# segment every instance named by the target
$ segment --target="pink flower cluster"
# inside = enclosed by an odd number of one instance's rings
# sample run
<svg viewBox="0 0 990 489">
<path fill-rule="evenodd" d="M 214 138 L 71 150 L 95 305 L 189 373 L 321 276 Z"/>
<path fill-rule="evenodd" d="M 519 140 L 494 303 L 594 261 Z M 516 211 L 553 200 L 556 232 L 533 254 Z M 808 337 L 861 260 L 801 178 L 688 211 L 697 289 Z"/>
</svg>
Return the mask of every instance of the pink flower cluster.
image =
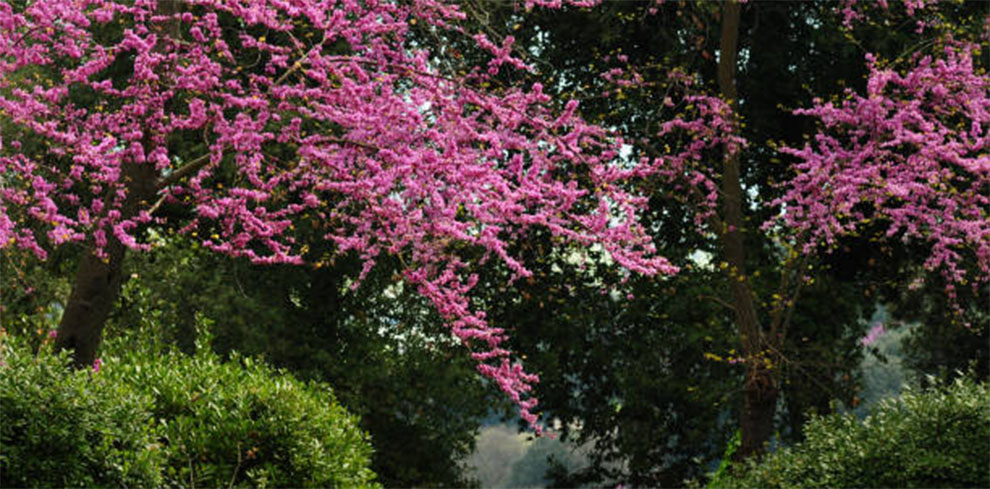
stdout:
<svg viewBox="0 0 990 489">
<path fill-rule="evenodd" d="M 494 56 L 491 62 L 462 76 L 439 72 L 432 54 L 406 39 L 410 26 L 419 23 L 457 33 L 458 7 L 436 0 L 401 2 L 341 0 L 186 0 L 180 13 L 166 14 L 156 0 L 49 0 L 22 4 L 0 3 L 0 118 L 7 129 L 0 137 L 0 247 L 17 246 L 44 258 L 49 250 L 67 243 L 92 243 L 100 253 L 112 239 L 132 249 L 149 249 L 141 228 L 167 222 L 159 206 L 185 206 L 191 218 L 173 224 L 211 250 L 264 263 L 303 263 L 304 245 L 294 231 L 296 225 L 313 226 L 342 253 L 358 253 L 368 272 L 382 253 L 403 256 L 406 280 L 431 300 L 479 364 L 479 372 L 494 380 L 520 407 L 522 417 L 539 430 L 530 391 L 537 377 L 526 372 L 501 345 L 506 336 L 469 303 L 469 294 L 477 279 L 462 257 L 465 250 L 479 250 L 512 270 L 516 278 L 531 275 L 525 264 L 509 254 L 508 243 L 533 225 L 549 229 L 564 242 L 580 246 L 601 245 L 622 266 L 635 272 L 671 274 L 677 271 L 657 250 L 636 218 L 646 199 L 627 190 L 626 180 L 656 171 L 631 168 L 617 158 L 621 140 L 580 118 L 576 101 L 559 110 L 540 85 L 491 91 L 486 80 L 503 66 L 524 67 L 511 53 L 511 38 L 497 45 L 480 35 L 475 41 Z M 127 169 L 135 166 L 154 167 L 158 196 L 134 212 L 123 205 L 136 184 Z M 532 1 L 533 5 L 557 6 L 562 2 Z"/>
<path fill-rule="evenodd" d="M 872 0 L 863 2 L 859 0 L 841 0 L 835 8 L 836 12 L 840 14 L 843 20 L 842 25 L 846 28 L 853 28 L 855 23 L 864 19 L 868 16 L 864 12 L 865 6 L 874 5 L 885 11 L 890 11 L 890 4 L 889 0 Z M 904 0 L 897 3 L 902 3 L 908 16 L 913 17 L 919 12 L 931 6 L 940 2 L 942 0 Z M 920 33 L 929 25 L 929 21 L 919 18 L 916 22 L 917 27 L 916 32 Z"/>
<path fill-rule="evenodd" d="M 876 323 L 860 341 L 863 346 L 871 346 L 876 343 L 877 340 L 887 332 L 883 324 L 881 323 Z"/>
<path fill-rule="evenodd" d="M 927 270 L 939 270 L 948 283 L 950 297 L 958 285 L 986 283 L 990 277 L 990 134 L 990 76 L 975 70 L 972 62 L 979 46 L 950 43 L 940 57 L 917 56 L 906 74 L 881 68 L 872 58 L 866 96 L 850 93 L 842 103 L 816 101 L 813 108 L 796 111 L 820 119 L 823 128 L 805 148 L 785 148 L 781 151 L 798 158 L 797 175 L 786 184 L 787 193 L 775 203 L 784 207 L 784 224 L 808 235 L 806 253 L 821 243 L 833 244 L 838 237 L 853 233 L 871 222 L 885 226 L 887 236 L 929 243 L 931 251 L 925 263 Z M 964 262 L 975 261 L 977 270 L 967 271 Z"/>
<path fill-rule="evenodd" d="M 696 206 L 695 221 L 700 230 L 715 215 L 719 201 L 719 180 L 722 167 L 721 162 L 726 152 L 737 153 L 747 145 L 746 139 L 737 133 L 732 107 L 721 98 L 702 94 L 685 94 L 682 99 L 686 104 L 684 115 L 662 123 L 658 136 L 679 139 L 683 143 L 673 147 L 665 146 L 664 150 L 666 154 L 654 161 L 658 168 L 658 174 L 669 183 L 673 192 Z M 673 107 L 673 103 L 669 98 L 664 103 Z M 721 229 L 709 229 L 718 234 Z"/>
<path fill-rule="evenodd" d="M 576 7 L 592 7 L 600 4 L 602 0 L 525 0 L 524 5 L 526 9 L 531 9 L 535 6 L 537 6 L 556 9 L 568 5 Z"/>
</svg>

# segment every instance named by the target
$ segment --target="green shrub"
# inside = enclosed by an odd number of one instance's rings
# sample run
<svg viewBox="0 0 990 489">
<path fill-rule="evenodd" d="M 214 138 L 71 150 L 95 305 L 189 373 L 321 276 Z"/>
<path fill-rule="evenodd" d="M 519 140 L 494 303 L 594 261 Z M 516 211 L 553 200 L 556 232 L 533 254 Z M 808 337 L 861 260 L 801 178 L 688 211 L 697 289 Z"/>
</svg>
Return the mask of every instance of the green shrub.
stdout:
<svg viewBox="0 0 990 489">
<path fill-rule="evenodd" d="M 167 467 L 163 475 L 169 485 L 189 487 L 222 487 L 247 485 L 255 487 L 375 487 L 374 474 L 369 467 L 372 449 L 365 435 L 357 426 L 357 420 L 336 403 L 326 384 L 300 382 L 289 375 L 246 358 L 234 356 L 230 361 L 223 362 L 205 346 L 200 346 L 194 357 L 174 352 L 125 351 L 122 346 L 113 349 L 123 353 L 108 358 L 103 374 L 119 383 L 133 386 L 152 398 L 152 409 Z"/>
<path fill-rule="evenodd" d="M 990 393 L 986 384 L 979 384 L 967 379 L 960 379 L 950 385 L 921 392 L 908 391 L 898 399 L 881 402 L 862 423 L 850 414 L 812 418 L 805 428 L 806 440 L 792 447 L 767 455 L 761 463 L 752 463 L 741 471 L 732 485 L 744 487 L 990 487 L 990 466 L 987 449 L 990 438 Z"/>
<path fill-rule="evenodd" d="M 152 487 L 160 485 L 160 468 L 163 458 L 154 448 L 155 437 L 150 414 L 150 398 L 137 392 L 129 386 L 111 381 L 101 374 L 92 374 L 90 370 L 71 370 L 66 355 L 53 355 L 47 345 L 37 357 L 23 341 L 7 335 L 0 338 L 0 464 L 0 487 Z"/>
<path fill-rule="evenodd" d="M 203 346 L 194 356 L 149 348 L 147 344 L 134 344 L 129 349 L 125 340 L 111 341 L 100 372 L 70 370 L 66 356 L 52 354 L 46 346 L 35 356 L 22 340 L 3 336 L 3 364 L 0 368 L 0 487 L 378 487 L 369 466 L 372 449 L 356 420 L 337 404 L 326 384 L 305 383 L 246 358 L 235 357 L 225 363 Z"/>
</svg>

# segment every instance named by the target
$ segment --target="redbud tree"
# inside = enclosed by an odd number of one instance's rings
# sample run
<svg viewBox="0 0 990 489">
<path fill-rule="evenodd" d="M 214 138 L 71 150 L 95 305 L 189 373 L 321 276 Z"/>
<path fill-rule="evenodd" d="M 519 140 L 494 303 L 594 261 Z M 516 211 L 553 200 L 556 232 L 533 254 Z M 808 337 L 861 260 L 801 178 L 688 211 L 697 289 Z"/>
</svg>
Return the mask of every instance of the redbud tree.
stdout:
<svg viewBox="0 0 990 489">
<path fill-rule="evenodd" d="M 788 360 L 781 355 L 794 309 L 804 285 L 813 281 L 808 272 L 821 255 L 833 252 L 847 238 L 876 233 L 870 240 L 916 246 L 924 254 L 923 271 L 940 277 L 957 320 L 963 317 L 965 306 L 960 300 L 959 287 L 967 286 L 978 296 L 990 281 L 990 157 L 988 153 L 990 121 L 990 78 L 975 60 L 982 48 L 975 38 L 955 41 L 953 34 L 965 30 L 944 21 L 937 11 L 937 1 L 918 0 L 896 5 L 882 1 L 867 5 L 848 0 L 836 6 L 848 38 L 855 42 L 856 22 L 868 20 L 864 9 L 872 8 L 873 25 L 900 7 L 913 22 L 919 42 L 897 59 L 883 61 L 867 52 L 865 95 L 851 89 L 826 101 L 815 97 L 811 107 L 793 111 L 818 120 L 817 130 L 803 147 L 783 147 L 778 151 L 791 162 L 791 178 L 779 186 L 784 194 L 768 203 L 778 214 L 762 226 L 772 232 L 788 255 L 784 260 L 781 285 L 772 301 L 768 319 L 752 321 L 738 311 L 754 311 L 747 298 L 755 295 L 744 274 L 733 277 L 732 270 L 744 270 L 743 252 L 733 256 L 730 240 L 723 240 L 747 371 L 742 420 L 742 456 L 760 452 L 770 437 L 782 374 L 779 366 Z M 735 90 L 718 72 L 723 93 L 733 100 Z M 724 205 L 727 224 L 734 225 L 728 205 Z M 724 189 L 726 180 L 739 179 L 726 171 L 722 175 Z M 913 279 L 914 286 L 929 278 L 923 275 Z M 733 194 L 725 191 L 722 198 L 729 202 Z M 720 69 L 725 68 L 727 56 L 720 60 Z M 723 48 L 726 40 L 723 22 Z"/>
<path fill-rule="evenodd" d="M 409 40 L 411 25 L 463 34 L 457 6 L 431 0 L 398 3 L 370 1 L 197 0 L 175 1 L 56 0 L 0 4 L 0 183 L 0 246 L 26 249 L 42 259 L 57 246 L 76 245 L 86 248 L 59 328 L 59 345 L 73 351 L 77 366 L 93 363 L 103 324 L 120 288 L 121 263 L 127 250 L 149 250 L 146 228 L 169 227 L 210 250 L 259 263 L 302 263 L 308 245 L 295 237 L 295 226 L 312 226 L 341 253 L 359 254 L 366 274 L 383 254 L 397 255 L 404 265 L 403 279 L 430 300 L 487 376 L 520 406 L 521 416 L 536 427 L 535 400 L 527 394 L 538 377 L 526 372 L 501 345 L 505 329 L 492 326 L 468 296 L 477 279 L 465 255 L 502 262 L 517 279 L 529 275 L 526 265 L 507 253 L 507 243 L 534 225 L 549 229 L 564 246 L 601 246 L 618 265 L 639 273 L 670 274 L 677 271 L 656 250 L 636 217 L 646 198 L 627 189 L 626 181 L 655 173 L 655 166 L 625 164 L 618 156 L 621 138 L 580 118 L 576 102 L 557 104 L 537 84 L 490 90 L 488 80 L 504 69 L 527 69 L 511 52 L 511 37 L 496 45 L 482 35 L 473 36 L 479 49 L 489 52 L 488 62 L 463 73 L 444 73 L 429 50 Z M 166 206 L 186 208 L 179 218 L 161 211 Z"/>
</svg>

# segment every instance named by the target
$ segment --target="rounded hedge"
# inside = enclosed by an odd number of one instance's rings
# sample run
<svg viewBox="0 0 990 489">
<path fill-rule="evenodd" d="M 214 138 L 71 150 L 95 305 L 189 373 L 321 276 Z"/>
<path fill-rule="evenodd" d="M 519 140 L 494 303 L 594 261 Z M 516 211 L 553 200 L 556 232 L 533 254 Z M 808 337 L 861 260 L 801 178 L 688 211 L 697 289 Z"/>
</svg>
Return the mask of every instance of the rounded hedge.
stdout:
<svg viewBox="0 0 990 489">
<path fill-rule="evenodd" d="M 69 370 L 65 355 L 53 355 L 44 348 L 36 356 L 8 336 L 3 341 L 3 364 L 0 368 L 0 407 L 1 417 L 0 485 L 24 487 L 159 487 L 378 487 L 369 466 L 372 450 L 365 434 L 357 427 L 357 420 L 337 404 L 326 384 L 306 383 L 247 358 L 235 357 L 225 362 L 203 347 L 193 357 L 176 352 L 127 351 L 120 345 L 110 349 L 121 353 L 105 356 L 98 372 Z"/>
<path fill-rule="evenodd" d="M 954 383 L 920 392 L 908 391 L 899 398 L 880 402 L 862 422 L 850 414 L 814 417 L 805 427 L 805 441 L 768 455 L 762 461 L 745 466 L 729 485 L 736 487 L 877 487 L 905 488 L 912 487 L 937 488 L 990 487 L 990 461 L 987 450 L 990 433 L 990 392 L 986 384 L 979 384 L 967 379 L 959 379 Z"/>
<path fill-rule="evenodd" d="M 151 400 L 130 386 L 112 381 L 89 370 L 71 370 L 67 355 L 54 355 L 45 349 L 36 357 L 22 341 L 5 334 L 0 345 L 0 487 L 153 487 L 161 485 L 160 471 L 163 459 L 154 449 L 156 435 L 151 416 Z"/>
</svg>

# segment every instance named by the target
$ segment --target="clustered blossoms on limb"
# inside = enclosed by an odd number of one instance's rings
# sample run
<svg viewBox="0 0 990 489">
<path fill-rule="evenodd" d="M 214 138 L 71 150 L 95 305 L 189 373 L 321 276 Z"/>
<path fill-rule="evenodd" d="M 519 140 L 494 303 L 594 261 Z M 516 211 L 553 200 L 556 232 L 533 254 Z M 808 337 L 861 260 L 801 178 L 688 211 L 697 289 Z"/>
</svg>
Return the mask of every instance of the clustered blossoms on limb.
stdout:
<svg viewBox="0 0 990 489">
<path fill-rule="evenodd" d="M 834 10 L 842 16 L 842 25 L 846 28 L 852 28 L 854 24 L 863 20 L 869 16 L 863 11 L 871 6 L 878 7 L 886 11 L 890 11 L 890 4 L 889 0 L 871 0 L 867 1 L 855 0 L 841 0 Z M 939 3 L 942 0 L 904 0 L 896 2 L 903 4 L 907 15 L 912 18 L 918 13 L 935 4 Z M 930 25 L 930 21 L 923 19 L 917 19 L 916 24 L 916 33 L 921 33 L 926 27 Z"/>
<path fill-rule="evenodd" d="M 787 193 L 774 204 L 784 204 L 783 223 L 810 236 L 804 251 L 809 252 L 819 244 L 833 244 L 839 236 L 857 232 L 858 227 L 872 220 L 886 225 L 886 236 L 925 241 L 932 247 L 924 267 L 939 271 L 948 283 L 949 297 L 955 297 L 956 286 L 970 283 L 975 287 L 990 281 L 990 134 L 990 76 L 974 69 L 973 60 L 980 48 L 974 44 L 948 43 L 941 57 L 915 56 L 912 69 L 903 74 L 880 67 L 874 58 L 868 57 L 870 73 L 865 97 L 850 92 L 841 104 L 816 100 L 813 108 L 795 111 L 821 119 L 822 129 L 806 147 L 781 149 L 799 160 L 796 176 L 786 184 Z M 975 259 L 978 269 L 967 271 L 962 262 Z"/>
<path fill-rule="evenodd" d="M 652 89 L 662 88 L 666 95 L 662 102 L 663 110 L 671 112 L 670 118 L 662 123 L 654 136 L 664 144 L 662 148 L 652 146 L 647 138 L 637 142 L 645 147 L 647 155 L 639 160 L 639 168 L 644 169 L 667 185 L 671 197 L 695 207 L 694 220 L 701 232 L 708 225 L 708 232 L 722 233 L 722 223 L 715 223 L 719 201 L 719 184 L 720 164 L 725 152 L 736 153 L 742 150 L 749 142 L 737 132 L 733 108 L 721 98 L 697 91 L 695 78 L 677 69 L 667 71 L 662 84 L 647 80 L 629 61 L 627 56 L 619 54 L 614 59 L 625 66 L 609 68 L 599 76 L 615 88 L 605 91 L 601 96 L 621 99 L 625 97 L 623 90 Z M 604 62 L 612 62 L 612 56 L 605 56 Z"/>
<path fill-rule="evenodd" d="M 682 97 L 687 104 L 685 110 L 691 112 L 690 116 L 680 115 L 661 124 L 658 136 L 665 138 L 679 136 L 683 143 L 674 150 L 670 150 L 670 144 L 664 147 L 664 155 L 654 164 L 659 168 L 658 174 L 670 184 L 675 192 L 696 205 L 695 222 L 701 230 L 706 223 L 716 235 L 723 232 L 721 221 L 713 225 L 713 219 L 718 217 L 719 191 L 718 178 L 721 171 L 718 164 L 724 156 L 719 151 L 734 155 L 747 145 L 746 139 L 736 133 L 736 126 L 731 106 L 719 97 L 700 94 L 693 94 Z M 673 102 L 668 96 L 664 104 L 673 107 Z"/>
<path fill-rule="evenodd" d="M 677 269 L 659 255 L 636 216 L 647 200 L 624 189 L 625 180 L 654 172 L 618 163 L 622 140 L 580 118 L 574 101 L 558 112 L 539 84 L 495 92 L 480 88 L 504 65 L 522 65 L 510 56 L 511 37 L 500 47 L 480 38 L 477 42 L 495 56 L 489 64 L 457 78 L 437 71 L 429 53 L 407 41 L 411 25 L 457 31 L 458 7 L 434 0 L 403 2 L 340 0 L 183 0 L 181 12 L 163 16 L 155 0 L 44 0 L 20 6 L 0 2 L 0 174 L 0 247 L 17 246 L 44 258 L 49 250 L 68 243 L 85 243 L 101 254 L 111 238 L 136 250 L 150 248 L 141 229 L 151 224 L 168 224 L 160 206 L 183 206 L 190 212 L 179 231 L 212 250 L 262 263 L 302 263 L 306 247 L 293 231 L 295 225 L 312 225 L 342 253 L 359 253 L 367 274 L 382 253 L 403 257 L 405 279 L 428 297 L 478 362 L 478 368 L 518 404 L 521 415 L 539 432 L 530 390 L 537 377 L 525 372 L 500 345 L 505 335 L 470 304 L 468 293 L 478 280 L 462 256 L 468 248 L 505 263 L 517 279 L 531 273 L 507 252 L 508 242 L 532 226 L 543 226 L 573 245 L 601 245 L 617 263 L 635 272 L 673 274 Z M 133 183 L 125 169 L 137 165 L 155 166 L 157 200 L 129 213 L 124 203 Z M 174 35 L 162 33 L 165 24 L 175 27 Z"/>
</svg>

